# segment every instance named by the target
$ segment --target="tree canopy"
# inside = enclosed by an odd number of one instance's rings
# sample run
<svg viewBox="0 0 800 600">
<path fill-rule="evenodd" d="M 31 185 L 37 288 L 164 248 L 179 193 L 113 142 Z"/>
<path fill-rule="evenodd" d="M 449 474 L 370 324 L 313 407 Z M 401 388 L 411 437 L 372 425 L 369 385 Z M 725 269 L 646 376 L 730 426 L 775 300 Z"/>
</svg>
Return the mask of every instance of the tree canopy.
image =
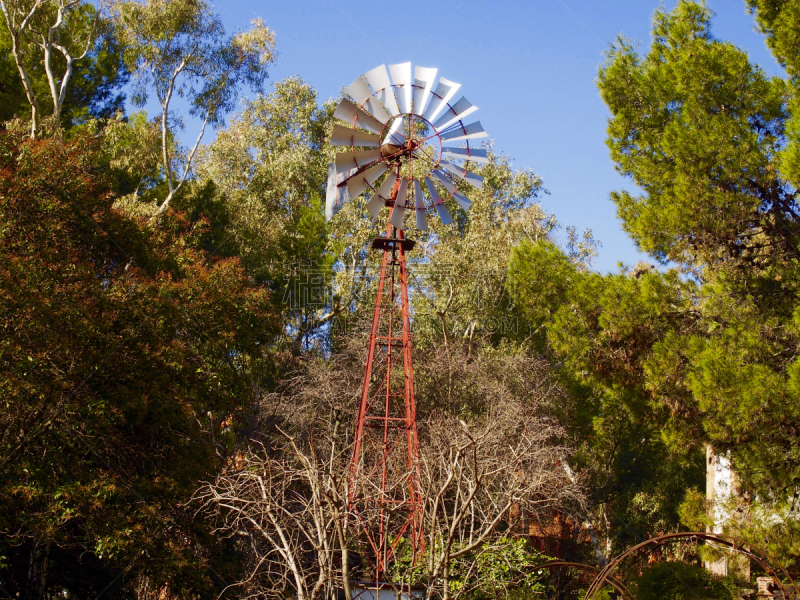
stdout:
<svg viewBox="0 0 800 600">
<path fill-rule="evenodd" d="M 619 171 L 637 185 L 639 192 L 618 191 L 611 194 L 623 226 L 640 249 L 649 253 L 661 268 L 641 263 L 606 276 L 574 269 L 563 252 L 545 241 L 518 247 L 510 268 L 516 297 L 547 351 L 565 363 L 565 375 L 597 402 L 589 413 L 593 421 L 587 448 L 602 453 L 606 444 L 618 458 L 628 457 L 630 474 L 649 472 L 633 462 L 662 457 L 653 462 L 658 489 L 647 492 L 652 500 L 675 502 L 702 471 L 702 448 L 707 443 L 720 453 L 729 454 L 745 491 L 764 505 L 781 505 L 800 477 L 798 447 L 798 313 L 797 288 L 800 221 L 793 171 L 793 93 L 792 52 L 794 2 L 749 2 L 778 59 L 787 67 L 790 79 L 769 78 L 743 51 L 712 36 L 710 10 L 698 3 L 682 0 L 670 11 L 658 10 L 654 22 L 652 47 L 641 55 L 632 42 L 621 38 L 610 47 L 597 79 L 600 92 L 609 109 L 608 146 Z M 615 417 L 627 432 L 623 438 L 613 436 Z M 629 452 L 624 443 L 635 442 L 640 451 Z M 679 521 L 675 511 L 661 526 Z"/>
<path fill-rule="evenodd" d="M 143 551 L 160 562 L 141 566 L 157 580 L 194 581 L 198 589 L 213 583 L 214 555 L 205 547 L 207 535 L 183 505 L 201 479 L 212 476 L 234 448 L 235 430 L 249 423 L 255 386 L 259 386 L 279 326 L 267 291 L 252 284 L 235 259 L 215 259 L 199 248 L 205 224 L 176 216 L 158 232 L 113 210 L 109 181 L 102 175 L 105 161 L 100 141 L 84 136 L 66 145 L 54 140 L 23 141 L 11 134 L 3 134 L 0 184 L 2 324 L 3 447 L 0 492 L 4 504 L 0 524 L 5 569 L 4 587 L 24 594 L 27 573 L 41 560 L 50 565 L 51 583 L 77 596 L 98 594 Z"/>
</svg>

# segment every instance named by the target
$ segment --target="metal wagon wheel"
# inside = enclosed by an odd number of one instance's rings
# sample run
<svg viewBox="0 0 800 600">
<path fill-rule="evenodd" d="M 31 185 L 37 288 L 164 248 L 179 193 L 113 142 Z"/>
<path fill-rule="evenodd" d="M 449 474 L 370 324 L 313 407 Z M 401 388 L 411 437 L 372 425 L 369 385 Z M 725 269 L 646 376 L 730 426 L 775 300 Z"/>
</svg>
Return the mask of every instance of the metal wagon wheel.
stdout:
<svg viewBox="0 0 800 600">
<path fill-rule="evenodd" d="M 702 532 L 678 532 L 655 537 L 631 547 L 608 563 L 598 574 L 587 591 L 585 600 L 594 600 L 599 592 L 613 572 L 626 558 L 646 547 L 680 539 L 692 539 L 710 541 L 732 549 L 756 562 L 766 571 L 783 593 L 785 598 L 789 597 L 787 590 L 773 565 L 777 565 L 777 569 L 781 571 L 794 589 L 795 597 L 800 598 L 800 591 L 788 572 L 776 561 L 765 553 L 757 549 L 747 548 L 748 544 L 742 540 L 733 537 L 717 534 Z"/>
</svg>

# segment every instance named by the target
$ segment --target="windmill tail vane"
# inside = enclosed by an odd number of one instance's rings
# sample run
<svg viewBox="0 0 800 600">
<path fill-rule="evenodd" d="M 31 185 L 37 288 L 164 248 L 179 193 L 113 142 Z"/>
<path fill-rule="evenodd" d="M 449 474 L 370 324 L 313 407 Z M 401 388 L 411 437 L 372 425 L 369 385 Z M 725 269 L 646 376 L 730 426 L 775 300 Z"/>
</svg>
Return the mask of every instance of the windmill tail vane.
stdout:
<svg viewBox="0 0 800 600">
<path fill-rule="evenodd" d="M 353 452 L 348 475 L 348 502 L 361 527 L 362 554 L 370 565 L 375 582 L 385 575 L 402 542 L 408 545 L 414 563 L 425 551 L 422 515 L 422 498 L 408 294 L 407 255 L 416 243 L 405 237 L 406 216 L 413 212 L 416 229 L 427 232 L 429 207 L 435 210 L 444 225 L 453 223 L 452 210 L 468 210 L 472 204 L 464 190 L 483 187 L 483 178 L 468 169 L 475 163 L 486 163 L 489 159 L 486 149 L 475 147 L 475 141 L 488 136 L 479 122 L 465 122 L 478 109 L 463 96 L 453 101 L 461 86 L 438 75 L 436 68 L 414 67 L 408 62 L 387 67 L 383 65 L 366 72 L 345 89 L 346 96 L 337 105 L 330 143 L 343 148 L 329 167 L 326 198 L 326 220 L 330 220 L 349 201 L 364 194 L 366 211 L 377 221 L 386 206 L 389 210 L 385 235 L 374 239 L 372 245 L 382 256 L 361 393 L 358 402 Z"/>
</svg>

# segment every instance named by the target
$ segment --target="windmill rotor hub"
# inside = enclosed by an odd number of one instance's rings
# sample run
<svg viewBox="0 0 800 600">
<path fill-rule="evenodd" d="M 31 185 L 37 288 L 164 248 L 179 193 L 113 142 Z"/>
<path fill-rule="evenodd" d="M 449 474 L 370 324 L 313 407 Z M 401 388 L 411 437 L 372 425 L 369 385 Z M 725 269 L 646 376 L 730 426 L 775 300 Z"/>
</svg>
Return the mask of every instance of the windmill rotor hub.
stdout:
<svg viewBox="0 0 800 600">
<path fill-rule="evenodd" d="M 401 144 L 388 141 L 380 146 L 380 150 L 382 158 L 395 162 L 404 162 L 414 157 L 414 152 L 420 150 L 423 146 L 424 140 L 414 138 L 410 138 L 407 142 Z"/>
<path fill-rule="evenodd" d="M 399 158 L 400 154 L 403 150 L 403 146 L 395 144 L 389 143 L 384 143 L 380 148 L 381 154 L 383 158 L 395 157 Z"/>
</svg>

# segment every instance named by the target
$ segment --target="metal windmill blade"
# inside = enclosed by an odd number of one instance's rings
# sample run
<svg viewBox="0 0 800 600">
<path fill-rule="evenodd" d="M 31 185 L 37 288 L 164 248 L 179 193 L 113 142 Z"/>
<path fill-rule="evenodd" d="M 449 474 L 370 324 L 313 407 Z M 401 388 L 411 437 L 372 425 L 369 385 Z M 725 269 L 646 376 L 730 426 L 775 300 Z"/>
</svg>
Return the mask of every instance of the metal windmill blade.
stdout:
<svg viewBox="0 0 800 600">
<path fill-rule="evenodd" d="M 331 142 L 333 145 L 350 146 L 379 147 L 381 143 L 379 135 L 369 133 L 338 125 L 334 125 L 331 137 Z"/>
<path fill-rule="evenodd" d="M 400 230 L 404 230 L 404 221 L 409 180 L 406 178 L 401 178 L 399 187 L 395 198 L 394 209 L 391 213 L 390 218 L 390 223 L 396 228 Z"/>
<path fill-rule="evenodd" d="M 343 99 L 337 107 L 334 113 L 333 117 L 349 123 L 351 127 L 360 127 L 374 133 L 378 134 L 382 131 L 385 121 L 380 120 L 357 105 L 347 99 Z"/>
<path fill-rule="evenodd" d="M 414 180 L 414 202 L 416 217 L 416 224 L 418 229 L 422 231 L 427 231 L 428 229 L 427 219 L 425 210 L 426 210 L 422 189 L 419 180 Z"/>
<path fill-rule="evenodd" d="M 463 97 L 453 106 L 448 105 L 443 115 L 435 122 L 434 126 L 441 131 L 446 129 L 451 125 L 471 114 L 479 109 L 470 103 L 465 97 Z"/>
<path fill-rule="evenodd" d="M 451 199 L 464 211 L 472 204 L 465 192 L 469 188 L 483 189 L 483 177 L 469 170 L 473 164 L 486 164 L 489 160 L 487 150 L 474 147 L 475 140 L 488 136 L 479 122 L 465 123 L 465 119 L 478 109 L 464 97 L 453 101 L 461 85 L 444 78 L 437 78 L 437 69 L 406 64 L 381 65 L 366 72 L 345 88 L 346 97 L 339 102 L 333 117 L 345 123 L 336 123 L 331 133 L 331 144 L 340 148 L 329 171 L 326 218 L 331 219 L 346 202 L 363 194 L 371 194 L 365 208 L 373 218 L 379 218 L 384 205 L 390 208 L 390 222 L 397 230 L 404 230 L 407 221 L 423 231 L 428 229 L 426 196 L 445 225 L 452 223 L 452 216 L 447 204 Z M 405 220 L 406 214 L 412 212 L 416 218 Z"/>
<path fill-rule="evenodd" d="M 443 109 L 447 107 L 448 103 L 457 92 L 461 85 L 448 80 L 444 78 L 441 78 L 423 115 L 427 120 L 432 121 Z"/>
<path fill-rule="evenodd" d="M 413 94 L 412 93 L 412 67 L 410 62 L 400 64 L 390 65 L 389 70 L 391 77 L 397 103 L 401 114 L 407 114 L 411 112 Z"/>
<path fill-rule="evenodd" d="M 435 81 L 438 70 L 435 68 L 429 68 L 416 66 L 414 71 L 413 96 L 413 113 L 420 116 L 424 114 L 425 109 L 431 98 L 430 92 Z"/>
<path fill-rule="evenodd" d="M 364 74 L 364 77 L 371 86 L 375 96 L 379 102 L 383 105 L 390 115 L 395 116 L 401 113 L 398 107 L 390 79 L 385 65 L 381 65 Z"/>
<path fill-rule="evenodd" d="M 339 187 L 338 184 L 342 178 L 336 171 L 335 164 L 330 164 L 328 170 L 328 174 L 326 200 L 326 212 L 325 210 L 326 221 L 331 219 L 342 207 L 350 198 L 347 187 Z"/>
<path fill-rule="evenodd" d="M 354 100 L 357 105 L 361 107 L 381 123 L 386 123 L 390 118 L 389 114 L 373 95 L 366 81 L 363 77 L 360 77 L 344 90 Z"/>
<path fill-rule="evenodd" d="M 435 187 L 430 179 L 426 177 L 425 182 L 432 199 L 435 207 L 444 225 L 448 225 L 452 224 L 452 218 L 446 204 L 441 199 Z"/>
<path fill-rule="evenodd" d="M 489 161 L 488 152 L 484 149 L 452 147 L 443 147 L 442 152 L 443 156 L 482 163 L 488 163 Z"/>
<path fill-rule="evenodd" d="M 466 196 L 459 192 L 457 187 L 447 177 L 445 173 L 439 170 L 435 170 L 431 173 L 437 178 L 447 191 L 466 212 L 471 206 L 471 201 Z"/>
<path fill-rule="evenodd" d="M 349 197 L 356 197 L 365 191 L 384 173 L 389 169 L 384 163 L 379 163 L 369 169 L 360 173 L 353 177 L 348 178 L 346 182 L 346 187 Z"/>
</svg>

